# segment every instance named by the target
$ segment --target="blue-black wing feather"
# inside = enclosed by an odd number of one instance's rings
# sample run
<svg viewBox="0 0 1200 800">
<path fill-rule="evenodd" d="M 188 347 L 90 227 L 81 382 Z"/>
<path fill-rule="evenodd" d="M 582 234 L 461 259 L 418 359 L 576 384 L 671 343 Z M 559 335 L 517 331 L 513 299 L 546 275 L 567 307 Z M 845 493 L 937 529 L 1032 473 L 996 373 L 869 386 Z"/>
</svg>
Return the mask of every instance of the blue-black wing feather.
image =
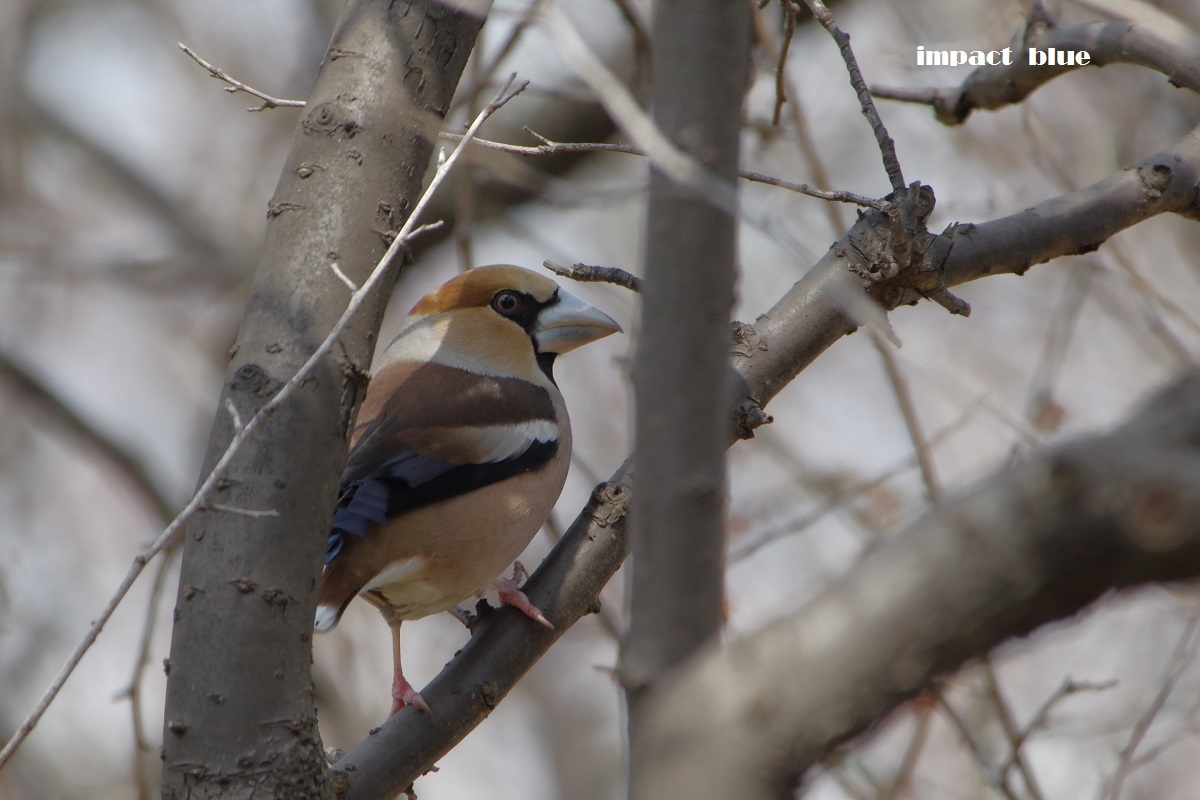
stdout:
<svg viewBox="0 0 1200 800">
<path fill-rule="evenodd" d="M 365 473 L 353 458 L 344 473 L 325 558 L 326 565 L 334 560 L 345 546 L 349 536 L 366 537 L 369 524 L 384 525 L 389 518 L 406 511 L 448 499 L 538 468 L 550 461 L 558 451 L 558 442 L 533 440 L 521 453 L 500 461 L 478 464 L 459 464 L 424 456 L 412 450 L 405 450 L 380 463 L 375 469 Z"/>
</svg>

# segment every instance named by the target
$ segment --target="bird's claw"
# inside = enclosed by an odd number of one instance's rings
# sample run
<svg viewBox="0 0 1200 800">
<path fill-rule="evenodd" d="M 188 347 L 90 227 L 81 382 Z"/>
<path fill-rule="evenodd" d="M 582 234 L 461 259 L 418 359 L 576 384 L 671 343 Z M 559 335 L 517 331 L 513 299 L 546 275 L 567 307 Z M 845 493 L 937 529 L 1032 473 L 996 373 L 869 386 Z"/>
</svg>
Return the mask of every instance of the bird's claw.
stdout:
<svg viewBox="0 0 1200 800">
<path fill-rule="evenodd" d="M 397 674 L 394 678 L 392 693 L 393 703 L 389 716 L 397 714 L 405 705 L 411 705 L 421 712 L 427 715 L 432 722 L 437 722 L 430 708 L 421 696 L 402 675 Z"/>
<path fill-rule="evenodd" d="M 554 626 L 540 609 L 531 603 L 527 596 L 518 587 L 521 581 L 529 576 L 528 572 L 520 561 L 515 561 L 511 578 L 498 579 L 493 585 L 502 603 L 516 608 L 530 618 L 549 629 L 553 630 Z"/>
</svg>

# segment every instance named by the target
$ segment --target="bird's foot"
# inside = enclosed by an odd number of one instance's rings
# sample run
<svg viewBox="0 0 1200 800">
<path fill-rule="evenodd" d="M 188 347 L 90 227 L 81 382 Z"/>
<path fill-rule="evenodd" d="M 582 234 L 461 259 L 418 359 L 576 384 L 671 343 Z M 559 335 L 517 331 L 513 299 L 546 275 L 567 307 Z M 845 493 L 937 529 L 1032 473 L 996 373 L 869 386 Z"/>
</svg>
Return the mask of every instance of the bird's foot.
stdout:
<svg viewBox="0 0 1200 800">
<path fill-rule="evenodd" d="M 396 673 L 393 683 L 392 692 L 393 703 L 389 716 L 396 714 L 406 705 L 411 705 L 428 716 L 431 721 L 437 722 L 429 707 L 422 697 L 400 673 Z"/>
<path fill-rule="evenodd" d="M 531 603 L 526 595 L 518 587 L 521 581 L 529 576 L 521 561 L 516 560 L 511 578 L 499 579 L 493 583 L 493 587 L 498 593 L 502 604 L 513 606 L 530 618 L 549 629 L 554 629 L 554 625 L 548 620 L 543 612 Z"/>
</svg>

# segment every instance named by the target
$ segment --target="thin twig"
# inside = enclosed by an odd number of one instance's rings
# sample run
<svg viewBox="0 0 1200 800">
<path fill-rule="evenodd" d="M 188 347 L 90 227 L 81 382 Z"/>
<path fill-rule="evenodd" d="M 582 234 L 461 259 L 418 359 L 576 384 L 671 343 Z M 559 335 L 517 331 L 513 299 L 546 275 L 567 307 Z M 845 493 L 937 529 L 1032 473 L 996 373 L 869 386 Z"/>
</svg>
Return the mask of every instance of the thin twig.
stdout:
<svg viewBox="0 0 1200 800">
<path fill-rule="evenodd" d="M 900 369 L 891 344 L 876 332 L 870 337 L 880 356 L 910 439 L 929 503 L 938 504 L 941 500 L 941 486 L 935 471 L 930 443 L 923 433 L 909 387 Z M 917 708 L 916 727 L 897 774 L 889 789 L 883 796 L 888 800 L 901 796 L 910 783 L 920 755 L 926 742 L 931 720 L 932 705 L 924 705 Z"/>
<path fill-rule="evenodd" d="M 850 36 L 839 28 L 832 14 L 821 0 L 803 0 L 813 14 L 834 39 L 838 46 L 850 76 L 851 83 L 857 95 L 863 114 L 867 117 L 878 144 L 886 171 L 894 192 L 901 192 L 905 187 L 905 182 L 895 149 L 894 143 L 882 121 L 873 102 L 870 91 L 865 82 L 850 44 Z M 791 0 L 781 0 L 794 9 L 799 9 Z"/>
<path fill-rule="evenodd" d="M 915 720 L 915 727 L 894 779 L 888 787 L 880 793 L 880 800 L 893 800 L 904 795 L 910 785 L 918 763 L 927 743 L 932 720 L 932 712 L 936 705 L 936 700 L 931 703 L 920 699 L 914 712 Z"/>
<path fill-rule="evenodd" d="M 785 69 L 786 53 L 781 53 L 767 22 L 765 10 L 756 7 L 753 13 L 756 33 L 760 46 L 766 50 L 769 56 L 780 64 L 777 76 L 777 93 L 783 91 L 781 97 L 788 103 L 787 108 L 798 147 L 808 163 L 814 184 L 822 190 L 828 190 L 832 183 L 831 179 L 810 132 L 810 128 L 801 103 L 799 93 L 788 77 Z M 825 206 L 834 237 L 840 237 L 847 227 L 840 207 L 831 203 Z M 794 33 L 794 15 L 784 9 L 784 19 L 793 21 L 791 26 L 785 25 L 785 43 L 789 42 Z M 779 113 L 777 109 L 773 124 L 779 126 Z"/>
<path fill-rule="evenodd" d="M 1113 680 L 1101 683 L 1077 682 L 1068 676 L 1064 681 L 1043 703 L 1037 710 L 1027 725 L 1010 738 L 1012 750 L 1008 759 L 1000 765 L 1000 774 L 1005 774 L 1015 766 L 1016 757 L 1021 748 L 1034 734 L 1045 726 L 1051 712 L 1058 704 L 1071 695 L 1083 692 L 1098 692 L 1110 689 L 1117 685 L 1117 681 Z"/>
<path fill-rule="evenodd" d="M 1126 251 L 1121 240 L 1111 241 L 1104 252 L 1111 255 L 1121 269 L 1127 273 L 1133 286 L 1146 300 L 1148 306 L 1159 305 L 1167 314 L 1158 313 L 1155 309 L 1147 314 L 1147 321 L 1171 354 L 1183 366 L 1192 363 L 1192 359 L 1187 350 L 1163 323 L 1165 316 L 1173 316 L 1194 333 L 1200 333 L 1200 322 L 1190 312 L 1153 282 L 1142 275 Z"/>
<path fill-rule="evenodd" d="M 916 88 L 881 86 L 877 85 L 870 87 L 871 94 L 876 98 L 927 105 L 933 105 L 938 97 L 938 91 L 932 88 Z"/>
<path fill-rule="evenodd" d="M 143 703 L 142 684 L 145 672 L 151 661 L 150 653 L 161 595 L 166 584 L 166 579 L 171 562 L 171 553 L 175 548 L 171 547 L 158 562 L 147 603 L 147 608 L 129 686 L 118 697 L 127 697 L 130 702 L 131 721 L 135 747 L 133 753 L 133 776 L 136 784 L 139 800 L 150 800 L 151 794 L 143 764 L 145 757 L 153 748 L 143 724 Z"/>
<path fill-rule="evenodd" d="M 800 531 L 814 524 L 826 515 L 857 497 L 878 487 L 917 465 L 916 456 L 905 459 L 892 467 L 878 474 L 825 494 L 817 505 L 799 518 L 793 518 L 772 526 L 749 541 L 739 540 L 737 547 L 729 547 L 728 560 L 732 563 L 745 559 L 772 542 Z M 965 426 L 972 418 L 975 409 L 967 409 L 961 416 L 944 427 L 929 438 L 929 448 L 937 448 Z"/>
<path fill-rule="evenodd" d="M 563 266 L 549 260 L 544 260 L 543 266 L 556 274 L 566 278 L 580 282 L 602 282 L 615 284 L 638 293 L 642 291 L 643 282 L 641 278 L 620 268 L 588 265 L 577 263 L 569 267 Z"/>
<path fill-rule="evenodd" d="M 861 764 L 857 762 L 844 763 L 833 762 L 823 765 L 827 773 L 843 792 L 853 800 L 878 800 L 878 787 L 875 781 L 868 777 L 866 782 L 871 786 L 869 790 L 861 788 L 851 780 L 850 774 L 854 771 L 861 770 Z"/>
<path fill-rule="evenodd" d="M 763 183 L 820 199 L 857 205 L 883 211 L 887 211 L 891 206 L 887 201 L 872 198 L 841 190 L 828 190 L 816 188 L 807 184 L 791 182 L 765 175 L 748 171 L 739 170 L 739 177 L 752 182 Z"/>
<path fill-rule="evenodd" d="M 476 112 L 476 106 L 479 96 L 498 69 L 500 64 L 514 51 L 548 0 L 532 0 L 522 13 L 521 18 L 511 27 L 507 38 L 490 59 L 486 65 L 482 64 L 482 48 L 477 49 L 473 55 L 472 80 L 466 90 L 455 94 L 463 99 L 452 102 L 451 111 L 465 104 L 472 118 Z"/>
<path fill-rule="evenodd" d="M 735 217 L 739 215 L 736 187 L 714 174 L 668 138 L 622 82 L 592 50 L 559 6 L 549 6 L 542 17 L 563 60 L 597 95 L 605 109 L 622 130 L 644 150 L 656 168 L 676 183 L 703 197 L 715 207 Z M 740 214 L 743 219 L 753 219 L 746 209 L 741 209 Z"/>
<path fill-rule="evenodd" d="M 1200 607 L 1191 614 L 1169 659 L 1166 673 L 1158 692 L 1134 725 L 1126 745 L 1122 748 L 1117 768 L 1112 778 L 1108 795 L 1109 800 L 1119 800 L 1124 783 L 1135 767 L 1135 755 L 1149 729 L 1161 711 L 1192 657 L 1196 646 L 1196 635 L 1200 620 Z"/>
<path fill-rule="evenodd" d="M 952 724 L 972 754 L 980 769 L 985 781 L 1008 800 L 1020 800 L 1008 782 L 1005 773 L 996 770 L 990 762 L 981 745 L 971 732 L 966 723 L 950 703 L 942 692 L 935 690 L 941 711 Z"/>
<path fill-rule="evenodd" d="M 8 761 L 31 732 L 83 657 L 95 641 L 104 625 L 111 617 L 149 561 L 165 547 L 180 529 L 185 513 L 190 514 L 197 505 L 190 501 L 180 516 L 173 520 L 151 546 L 136 556 L 130 569 L 100 614 L 77 645 L 48 688 L 22 723 L 0 753 L 0 768 Z"/>
<path fill-rule="evenodd" d="M 935 471 L 929 444 L 922 432 L 914 403 L 907 383 L 900 369 L 891 345 L 876 333 L 871 338 L 882 360 L 889 383 L 892 389 L 912 445 L 929 501 L 935 504 L 941 502 L 941 487 Z"/>
<path fill-rule="evenodd" d="M 454 200 L 457 220 L 451 233 L 459 258 L 459 269 L 464 272 L 470 269 L 474 263 L 475 255 L 474 237 L 478 195 L 478 184 L 479 172 L 473 164 L 469 162 L 464 165 Z M 485 73 L 478 58 L 471 58 L 468 64 L 472 77 L 473 89 L 465 94 L 464 99 L 467 115 L 472 117 L 479 111 L 479 93 L 499 58 L 493 61 L 493 66 Z M 535 0 L 535 6 L 528 8 L 526 17 L 511 34 L 507 46 L 515 46 L 516 39 L 521 35 L 539 0 Z M 439 159 L 444 156 L 444 148 L 439 148 Z"/>
<path fill-rule="evenodd" d="M 647 150 L 623 143 L 597 143 L 559 142 L 551 140 L 525 127 L 528 133 L 541 141 L 540 145 L 518 145 L 475 138 L 471 145 L 516 155 L 537 156 L 571 153 L 609 152 L 648 157 Z M 770 176 L 745 170 L 738 170 L 739 177 L 748 181 L 762 183 L 827 201 L 842 202 L 885 211 L 891 207 L 888 202 L 841 190 L 828 190 L 816 188 L 807 184 L 791 182 Z M 463 135 L 451 132 L 442 132 L 438 136 L 453 141 L 460 141 Z"/>
<path fill-rule="evenodd" d="M 613 0 L 631 32 L 634 51 L 634 63 L 632 83 L 636 88 L 635 93 L 640 99 L 647 100 L 650 89 L 650 64 L 653 50 L 650 32 L 631 0 Z"/>
<path fill-rule="evenodd" d="M 331 270 L 351 292 L 357 291 L 358 287 L 341 269 L 339 265 L 336 261 L 332 261 L 328 264 Z"/>
<path fill-rule="evenodd" d="M 1010 747 L 1010 757 L 1001 774 L 1004 778 L 1008 767 L 1014 767 L 1021 776 L 1029 796 L 1035 800 L 1045 800 L 1045 796 L 1042 792 L 1022 747 L 1024 739 L 1014 720 L 1006 700 L 1003 695 L 991 658 L 984 656 L 983 663 L 985 681 L 989 697 L 997 713 L 997 717 Z"/>
<path fill-rule="evenodd" d="M 35 706 L 0 752 L 0 768 L 9 760 L 32 731 L 148 563 L 171 543 L 194 512 L 205 504 L 209 493 L 221 478 L 245 440 L 282 405 L 300 385 L 308 380 L 320 360 L 328 354 L 368 296 L 380 282 L 394 259 L 406 246 L 413 235 L 428 226 L 417 226 L 417 221 L 473 136 L 487 119 L 528 85 L 526 81 L 512 88 L 517 76 L 514 72 L 493 100 L 476 117 L 463 139 L 446 160 L 437 167 L 434 177 L 364 284 L 351 295 L 345 310 L 324 340 L 290 380 L 242 426 L 237 427 L 226 450 L 186 505 L 151 545 L 136 556 L 129 571 L 101 613 L 95 620 Z"/>
<path fill-rule="evenodd" d="M 782 40 L 776 60 L 775 75 L 776 100 L 771 123 L 779 127 L 783 106 L 788 100 L 786 73 L 787 60 L 795 30 L 795 15 L 781 5 L 784 26 Z M 762 10 L 756 10 L 756 16 L 761 16 Z M 793 91 L 792 96 L 796 97 Z"/>
<path fill-rule="evenodd" d="M 302 107 L 306 106 L 306 101 L 276 98 L 235 79 L 223 70 L 202 58 L 190 48 L 182 43 L 177 43 L 183 52 L 208 71 L 212 77 L 229 84 L 225 91 L 231 93 L 244 92 L 263 101 L 258 107 L 248 107 L 246 111 L 257 112 L 277 107 Z"/>
<path fill-rule="evenodd" d="M 543 143 L 539 145 L 517 145 L 476 138 L 472 142 L 472 146 L 495 150 L 512 154 L 533 156 L 569 153 L 602 152 L 615 152 L 641 156 L 645 156 L 647 152 L 637 147 L 620 143 L 583 143 L 557 142 L 549 139 L 525 126 L 524 130 Z M 462 134 L 451 132 L 441 132 L 438 137 L 454 141 L 461 141 Z"/>
<path fill-rule="evenodd" d="M 1055 387 L 1066 361 L 1065 357 L 1096 273 L 1094 266 L 1084 262 L 1070 269 L 1063 287 L 1062 296 L 1051 317 L 1050 326 L 1044 343 L 1030 380 L 1025 406 L 1025 415 L 1035 427 L 1041 430 L 1052 431 L 1062 422 L 1054 401 Z"/>
<path fill-rule="evenodd" d="M 893 202 L 886 211 L 892 223 L 891 248 L 901 269 L 907 270 L 912 267 L 916 256 L 912 247 L 913 238 L 924 231 L 924 225 L 916 211 L 922 189 L 918 182 L 906 189 L 904 178 L 893 141 L 879 115 L 850 44 L 850 36 L 839 28 L 832 14 L 821 0 L 803 0 L 813 15 L 831 35 L 838 46 L 863 113 L 867 119 L 875 136 L 885 170 L 892 187 L 891 198 Z M 955 313 L 966 315 L 970 309 L 964 302 L 950 294 L 944 286 L 923 294 Z M 787 7 L 798 11 L 799 7 L 793 0 L 780 0 Z"/>
</svg>

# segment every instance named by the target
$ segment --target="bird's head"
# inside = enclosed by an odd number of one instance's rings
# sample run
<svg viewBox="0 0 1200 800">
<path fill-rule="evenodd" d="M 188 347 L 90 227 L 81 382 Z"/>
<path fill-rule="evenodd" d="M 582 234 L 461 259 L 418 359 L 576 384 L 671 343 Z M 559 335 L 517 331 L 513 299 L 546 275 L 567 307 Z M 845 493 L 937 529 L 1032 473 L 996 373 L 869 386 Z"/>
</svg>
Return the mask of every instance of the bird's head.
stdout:
<svg viewBox="0 0 1200 800">
<path fill-rule="evenodd" d="M 536 371 L 548 375 L 555 356 L 622 330 L 612 318 L 558 286 L 552 279 L 512 265 L 491 265 L 463 272 L 420 300 L 412 310 L 398 334 L 385 351 L 384 363 L 400 360 L 433 361 L 483 374 L 505 374 L 534 380 Z"/>
</svg>

